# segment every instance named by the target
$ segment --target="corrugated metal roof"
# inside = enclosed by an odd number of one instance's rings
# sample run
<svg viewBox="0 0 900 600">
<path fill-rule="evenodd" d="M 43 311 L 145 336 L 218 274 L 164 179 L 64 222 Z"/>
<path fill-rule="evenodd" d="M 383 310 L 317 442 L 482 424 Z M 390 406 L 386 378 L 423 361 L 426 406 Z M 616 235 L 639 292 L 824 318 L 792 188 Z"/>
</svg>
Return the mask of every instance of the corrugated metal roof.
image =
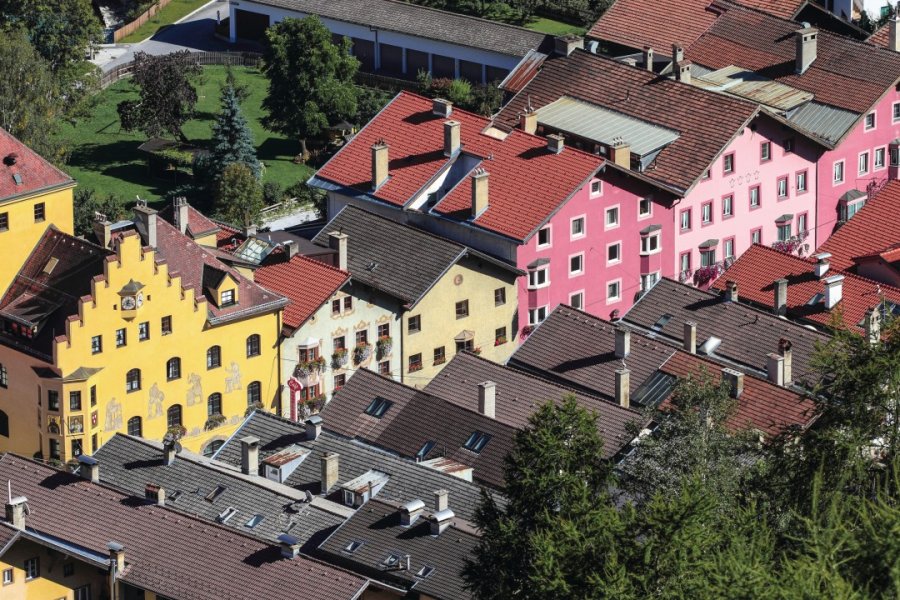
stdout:
<svg viewBox="0 0 900 600">
<path fill-rule="evenodd" d="M 790 110 L 812 100 L 813 94 L 772 80 L 759 75 L 753 71 L 737 66 L 731 65 L 715 71 L 692 79 L 697 86 L 714 91 L 724 92 L 733 95 L 782 111 Z"/>
<path fill-rule="evenodd" d="M 833 143 L 839 141 L 846 131 L 852 127 L 860 116 L 850 111 L 815 102 L 810 102 L 788 113 L 788 120 L 799 127 L 817 136 Z"/>
<path fill-rule="evenodd" d="M 679 132 L 644 121 L 568 96 L 564 96 L 537 110 L 538 122 L 551 128 L 567 132 L 611 146 L 616 139 L 620 138 L 629 144 L 632 153 L 642 156 L 666 146 L 679 139 Z"/>
<path fill-rule="evenodd" d="M 511 93 L 517 93 L 528 84 L 541 68 L 548 55 L 536 50 L 530 50 L 521 60 L 518 64 L 503 80 L 499 85 L 499 88 Z"/>
<path fill-rule="evenodd" d="M 678 379 L 674 376 L 660 371 L 656 371 L 636 390 L 632 396 L 632 402 L 642 407 L 657 407 L 671 394 Z"/>
</svg>

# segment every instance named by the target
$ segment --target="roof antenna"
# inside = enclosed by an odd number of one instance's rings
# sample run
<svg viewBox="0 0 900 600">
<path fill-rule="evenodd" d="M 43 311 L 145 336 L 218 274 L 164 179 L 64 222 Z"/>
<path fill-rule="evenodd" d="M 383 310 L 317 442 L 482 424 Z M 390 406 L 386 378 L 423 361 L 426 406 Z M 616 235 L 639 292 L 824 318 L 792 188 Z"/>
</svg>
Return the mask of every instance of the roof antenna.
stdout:
<svg viewBox="0 0 900 600">
<path fill-rule="evenodd" d="M 12 500 L 11 481 L 11 480 L 8 480 L 8 497 L 10 504 Z"/>
<path fill-rule="evenodd" d="M 533 108 L 532 107 L 530 95 L 529 93 L 527 96 L 527 112 L 532 112 Z"/>
</svg>

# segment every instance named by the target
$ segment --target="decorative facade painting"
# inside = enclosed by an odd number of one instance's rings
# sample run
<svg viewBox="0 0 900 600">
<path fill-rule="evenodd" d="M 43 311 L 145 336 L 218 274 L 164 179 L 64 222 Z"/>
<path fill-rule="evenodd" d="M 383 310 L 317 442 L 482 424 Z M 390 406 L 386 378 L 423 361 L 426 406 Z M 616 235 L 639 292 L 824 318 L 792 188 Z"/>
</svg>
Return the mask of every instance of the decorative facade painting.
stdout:
<svg viewBox="0 0 900 600">
<path fill-rule="evenodd" d="M 163 403 L 166 395 L 159 389 L 157 384 L 155 382 L 149 390 L 148 409 L 148 419 L 153 419 L 163 415 Z"/>
<path fill-rule="evenodd" d="M 79 434 L 84 432 L 83 420 L 83 416 L 73 416 L 69 417 L 68 430 L 70 434 Z"/>
<path fill-rule="evenodd" d="M 186 394 L 186 406 L 192 406 L 203 402 L 203 397 L 201 379 L 199 375 L 195 373 L 191 373 L 188 377 L 188 390 Z"/>
<path fill-rule="evenodd" d="M 104 431 L 111 432 L 122 429 L 123 425 L 123 415 L 122 404 L 114 398 L 111 398 L 106 408 L 104 427 Z"/>
<path fill-rule="evenodd" d="M 232 362 L 227 370 L 228 374 L 225 380 L 225 389 L 226 393 L 242 389 L 240 367 L 236 362 Z"/>
</svg>

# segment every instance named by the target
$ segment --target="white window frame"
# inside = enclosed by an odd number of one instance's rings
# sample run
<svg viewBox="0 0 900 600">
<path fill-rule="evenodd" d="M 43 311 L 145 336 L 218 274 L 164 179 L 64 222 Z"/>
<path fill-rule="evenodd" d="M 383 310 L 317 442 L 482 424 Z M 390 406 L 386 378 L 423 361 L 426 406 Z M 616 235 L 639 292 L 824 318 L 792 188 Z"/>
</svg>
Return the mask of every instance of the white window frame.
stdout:
<svg viewBox="0 0 900 600">
<path fill-rule="evenodd" d="M 846 174 L 845 167 L 845 159 L 834 161 L 832 168 L 832 177 L 833 185 L 837 185 L 845 183 Z M 840 178 L 837 177 L 838 166 L 840 166 Z"/>
<path fill-rule="evenodd" d="M 808 232 L 808 213 L 800 213 L 797 217 L 797 231 L 798 235 L 802 235 Z"/>
<path fill-rule="evenodd" d="M 603 184 L 602 180 L 598 179 L 592 179 L 589 185 L 589 193 L 591 198 L 599 197 L 603 195 Z M 597 191 L 593 191 L 595 186 L 597 186 Z"/>
<path fill-rule="evenodd" d="M 776 184 L 776 195 L 779 200 L 787 199 L 789 196 L 789 180 L 788 176 L 782 176 L 777 179 Z"/>
<path fill-rule="evenodd" d="M 692 208 L 687 208 L 680 211 L 679 221 L 680 231 L 692 231 Z M 685 216 L 687 216 L 687 227 L 685 227 Z"/>
<path fill-rule="evenodd" d="M 808 191 L 808 170 L 802 170 L 795 173 L 795 189 L 796 193 L 804 193 Z M 800 185 L 801 179 L 802 175 L 803 186 Z"/>
<path fill-rule="evenodd" d="M 765 141 L 760 143 L 760 162 L 763 163 L 768 162 L 772 160 L 772 150 L 771 141 Z M 767 148 L 767 152 L 763 153 L 763 148 Z"/>
<path fill-rule="evenodd" d="M 894 102 L 892 105 L 892 122 L 895 123 L 900 122 L 900 102 Z"/>
<path fill-rule="evenodd" d="M 658 283 L 660 279 L 660 271 L 640 275 L 641 285 L 641 291 L 646 292 Z M 648 284 L 648 283 L 652 278 L 652 283 Z"/>
<path fill-rule="evenodd" d="M 532 290 L 544 288 L 550 286 L 549 265 L 543 265 L 539 267 L 528 271 L 528 289 Z M 539 277 L 538 273 L 543 273 L 543 282 L 538 281 Z"/>
<path fill-rule="evenodd" d="M 724 239 L 722 243 L 723 251 L 723 261 L 735 257 L 735 247 L 736 243 L 734 237 L 730 237 Z M 731 247 L 731 252 L 728 251 L 729 243 Z"/>
<path fill-rule="evenodd" d="M 858 175 L 867 175 L 870 171 L 870 163 L 869 152 L 868 150 L 858 154 Z M 863 170 L 862 164 L 864 158 L 865 160 L 865 170 Z"/>
<path fill-rule="evenodd" d="M 641 246 L 640 255 L 643 256 L 652 255 L 661 252 L 662 247 L 661 240 L 661 231 L 655 231 L 645 236 L 641 236 Z M 651 239 L 656 239 L 656 249 L 648 249 L 648 246 Z"/>
<path fill-rule="evenodd" d="M 621 222 L 621 218 L 620 205 L 617 204 L 613 206 L 607 207 L 604 211 L 604 229 L 607 230 L 616 228 L 620 226 Z M 614 212 L 616 216 L 615 223 L 609 223 L 609 217 L 612 212 Z"/>
<path fill-rule="evenodd" d="M 14 572 L 12 568 L 7 568 L 3 570 L 2 577 L 3 577 L 2 581 L 2 585 L 11 585 L 14 581 Z"/>
<path fill-rule="evenodd" d="M 653 204 L 652 200 L 648 197 L 643 197 L 638 199 L 638 219 L 644 219 L 652 217 L 653 211 Z M 646 202 L 649 210 L 645 213 L 641 210 L 643 202 Z"/>
<path fill-rule="evenodd" d="M 584 310 L 584 290 L 578 290 L 580 291 L 569 293 L 569 305 L 580 310 Z M 580 298 L 577 307 L 575 302 L 572 300 L 576 298 Z"/>
<path fill-rule="evenodd" d="M 692 253 L 689 251 L 685 251 L 679 255 L 679 273 L 684 274 L 691 270 L 692 258 Z M 684 260 L 687 259 L 687 266 L 685 269 Z"/>
<path fill-rule="evenodd" d="M 751 210 L 757 209 L 761 207 L 761 185 L 752 185 L 748 190 L 748 205 Z M 753 203 L 753 194 L 754 190 L 756 193 L 756 204 Z"/>
<path fill-rule="evenodd" d="M 727 194 L 722 197 L 722 218 L 730 218 L 734 216 L 734 194 Z M 728 212 L 726 212 L 726 205 L 730 206 Z M 728 204 L 725 200 L 729 200 Z"/>
<path fill-rule="evenodd" d="M 533 327 L 539 324 L 544 321 L 547 317 L 547 305 L 539 307 L 533 308 L 528 310 L 529 316 L 529 325 Z"/>
<path fill-rule="evenodd" d="M 615 241 L 617 242 L 608 243 L 606 246 L 606 265 L 614 265 L 622 263 L 622 248 L 621 241 Z M 609 249 L 614 246 L 618 247 L 617 254 L 617 258 L 613 260 L 609 260 Z"/>
<path fill-rule="evenodd" d="M 713 223 L 713 201 L 701 203 L 701 225 L 708 225 Z"/>
<path fill-rule="evenodd" d="M 715 265 L 717 261 L 716 260 L 717 247 L 713 246 L 714 247 L 702 248 L 699 249 L 700 259 L 700 267 L 705 267 Z M 711 255 L 712 261 L 706 260 L 708 264 L 704 264 L 704 257 Z"/>
<path fill-rule="evenodd" d="M 864 120 L 864 132 L 872 131 L 877 128 L 877 116 L 876 111 L 871 111 L 865 115 Z M 868 123 L 870 116 L 872 119 L 872 124 L 870 127 Z"/>
<path fill-rule="evenodd" d="M 552 247 L 552 241 L 553 237 L 551 225 L 547 225 L 539 229 L 536 235 L 536 247 L 539 249 L 544 249 Z M 542 232 L 547 231 L 547 242 L 542 244 L 540 240 Z"/>
<path fill-rule="evenodd" d="M 35 579 L 40 576 L 40 562 L 39 557 L 32 557 L 25 560 L 23 564 L 24 576 L 25 581 L 30 581 Z M 34 571 L 32 574 L 32 569 L 28 566 L 34 565 Z"/>
<path fill-rule="evenodd" d="M 873 171 L 884 170 L 887 166 L 887 146 L 881 146 L 873 149 L 873 156 L 872 163 Z M 879 165 L 877 158 L 881 154 L 881 164 Z"/>
<path fill-rule="evenodd" d="M 777 237 L 778 241 L 786 241 L 790 239 L 793 233 L 792 221 L 787 221 L 782 223 L 776 223 L 777 233 Z M 786 236 L 783 235 L 783 229 L 786 228 Z"/>
<path fill-rule="evenodd" d="M 615 303 L 621 301 L 622 295 L 622 279 L 618 278 L 613 280 L 607 281 L 605 290 L 606 296 L 606 303 L 609 304 Z M 610 286 L 616 285 L 616 295 L 610 297 Z"/>
<path fill-rule="evenodd" d="M 585 270 L 585 259 L 584 252 L 579 252 L 568 257 L 569 277 L 576 277 L 584 274 Z M 577 258 L 579 261 L 580 269 L 573 271 L 572 268 L 572 260 Z"/>
<path fill-rule="evenodd" d="M 586 215 L 579 215 L 570 219 L 570 239 L 572 240 L 584 238 L 586 235 Z M 579 220 L 581 223 L 581 233 L 574 233 L 574 226 Z"/>
<path fill-rule="evenodd" d="M 731 152 L 723 156 L 723 174 L 728 175 L 732 174 L 736 171 L 736 166 L 735 153 Z M 727 162 L 729 158 L 731 163 L 730 167 L 731 168 L 727 167 Z"/>
</svg>

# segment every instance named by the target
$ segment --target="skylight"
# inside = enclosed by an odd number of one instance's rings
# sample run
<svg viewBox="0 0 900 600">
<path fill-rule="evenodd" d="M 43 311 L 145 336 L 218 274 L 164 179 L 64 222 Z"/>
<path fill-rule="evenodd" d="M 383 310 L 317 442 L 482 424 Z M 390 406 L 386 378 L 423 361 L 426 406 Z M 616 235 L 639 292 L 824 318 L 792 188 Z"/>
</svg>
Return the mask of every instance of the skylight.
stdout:
<svg viewBox="0 0 900 600">
<path fill-rule="evenodd" d="M 382 564 L 386 567 L 390 568 L 395 567 L 399 564 L 401 557 L 395 554 L 390 554 L 383 560 Z"/>
<path fill-rule="evenodd" d="M 491 435 L 478 431 L 474 431 L 470 436 L 464 445 L 464 448 L 476 453 L 480 453 L 486 445 L 491 439 Z"/>
<path fill-rule="evenodd" d="M 353 553 L 360 548 L 363 544 L 363 542 L 354 540 L 350 542 L 347 546 L 344 547 L 344 551 L 349 553 Z"/>
<path fill-rule="evenodd" d="M 217 485 L 216 488 L 211 491 L 204 499 L 210 502 L 214 502 L 225 490 L 225 486 L 221 485 Z"/>
<path fill-rule="evenodd" d="M 225 523 L 232 517 L 237 513 L 236 509 L 232 507 L 228 507 L 228 508 L 217 516 L 216 520 L 220 523 Z"/>
<path fill-rule="evenodd" d="M 430 566 L 424 565 L 415 575 L 420 578 L 425 578 L 432 574 L 435 570 L 435 568 Z"/>
<path fill-rule="evenodd" d="M 375 397 L 364 412 L 369 415 L 380 419 L 392 405 L 393 403 L 390 401 L 380 397 Z"/>
<path fill-rule="evenodd" d="M 415 455 L 416 459 L 420 461 L 425 459 L 425 458 L 433 449 L 436 445 L 435 441 L 427 440 L 420 449 Z"/>
<path fill-rule="evenodd" d="M 808 306 L 812 306 L 817 304 L 821 302 L 824 298 L 824 293 L 817 293 L 806 303 Z"/>
<path fill-rule="evenodd" d="M 245 523 L 245 527 L 252 529 L 259 525 L 264 519 L 264 516 L 260 514 L 256 514 Z"/>
</svg>

